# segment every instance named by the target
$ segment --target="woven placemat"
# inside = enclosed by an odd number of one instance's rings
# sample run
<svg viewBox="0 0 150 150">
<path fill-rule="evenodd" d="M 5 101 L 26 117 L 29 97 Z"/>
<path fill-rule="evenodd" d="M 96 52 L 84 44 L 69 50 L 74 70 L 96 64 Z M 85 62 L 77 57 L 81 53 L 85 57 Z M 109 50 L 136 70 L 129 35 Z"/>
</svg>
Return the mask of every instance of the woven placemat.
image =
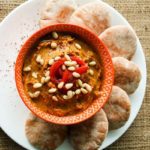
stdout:
<svg viewBox="0 0 150 150">
<path fill-rule="evenodd" d="M 109 147 L 106 149 L 111 150 L 111 149 L 118 150 L 130 150 L 128 149 L 137 150 L 150 150 L 150 45 L 150 0 L 104 0 L 120 12 L 129 22 L 132 26 L 136 32 L 142 44 L 146 58 L 148 71 L 147 88 L 143 105 L 136 119 L 132 125 L 128 130 L 119 140 Z M 0 21 L 13 9 L 25 1 L 26 0 L 0 0 Z M 0 150 L 24 150 L 24 149 L 11 140 L 0 128 Z"/>
</svg>

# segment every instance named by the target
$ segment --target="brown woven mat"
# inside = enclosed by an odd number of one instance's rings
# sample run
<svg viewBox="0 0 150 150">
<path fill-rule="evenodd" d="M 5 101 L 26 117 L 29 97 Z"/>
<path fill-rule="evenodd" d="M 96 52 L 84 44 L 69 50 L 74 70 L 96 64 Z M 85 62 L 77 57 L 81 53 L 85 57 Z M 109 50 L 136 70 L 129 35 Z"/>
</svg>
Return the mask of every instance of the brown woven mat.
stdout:
<svg viewBox="0 0 150 150">
<path fill-rule="evenodd" d="M 142 44 L 146 57 L 148 73 L 147 88 L 143 105 L 136 119 L 132 125 L 124 135 L 116 142 L 108 148 L 106 149 L 123 150 L 129 150 L 127 149 L 136 150 L 150 150 L 150 0 L 104 0 L 111 5 L 121 13 L 129 22 L 135 30 Z M 26 0 L 0 0 L 0 21 L 13 9 L 25 1 Z M 0 128 L 0 150 L 24 150 L 24 149 L 11 140 Z"/>
</svg>

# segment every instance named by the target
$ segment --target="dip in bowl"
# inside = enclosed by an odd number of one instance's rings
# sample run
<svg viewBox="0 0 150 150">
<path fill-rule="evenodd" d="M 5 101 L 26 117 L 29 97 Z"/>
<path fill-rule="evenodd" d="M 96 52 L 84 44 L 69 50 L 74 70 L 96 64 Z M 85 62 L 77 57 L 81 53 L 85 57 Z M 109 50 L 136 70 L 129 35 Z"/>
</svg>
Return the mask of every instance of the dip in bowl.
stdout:
<svg viewBox="0 0 150 150">
<path fill-rule="evenodd" d="M 42 29 L 38 31 L 29 38 L 23 46 L 18 56 L 16 63 L 15 72 L 16 82 L 17 88 L 22 99 L 26 105 L 34 114 L 43 119 L 50 122 L 58 124 L 65 124 L 65 125 L 78 123 L 85 120 L 94 115 L 97 111 L 101 109 L 107 100 L 110 94 L 112 88 L 114 77 L 114 71 L 112 61 L 108 51 L 106 47 L 96 35 L 88 30 L 78 26 L 69 24 L 57 24 Z"/>
</svg>

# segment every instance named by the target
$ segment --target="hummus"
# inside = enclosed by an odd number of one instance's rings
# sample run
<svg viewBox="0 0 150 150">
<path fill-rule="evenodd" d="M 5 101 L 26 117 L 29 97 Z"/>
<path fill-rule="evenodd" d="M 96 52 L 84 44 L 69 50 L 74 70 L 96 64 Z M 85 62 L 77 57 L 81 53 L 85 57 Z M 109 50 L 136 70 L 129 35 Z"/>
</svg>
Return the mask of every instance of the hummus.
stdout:
<svg viewBox="0 0 150 150">
<path fill-rule="evenodd" d="M 59 116 L 65 116 L 74 114 L 79 113 L 84 110 L 92 103 L 94 99 L 98 98 L 100 94 L 100 88 L 102 77 L 101 73 L 102 71 L 100 60 L 97 54 L 89 44 L 85 42 L 77 36 L 66 33 L 58 33 L 54 32 L 39 40 L 35 45 L 30 51 L 26 57 L 22 73 L 24 88 L 32 103 L 33 103 L 44 112 Z"/>
</svg>

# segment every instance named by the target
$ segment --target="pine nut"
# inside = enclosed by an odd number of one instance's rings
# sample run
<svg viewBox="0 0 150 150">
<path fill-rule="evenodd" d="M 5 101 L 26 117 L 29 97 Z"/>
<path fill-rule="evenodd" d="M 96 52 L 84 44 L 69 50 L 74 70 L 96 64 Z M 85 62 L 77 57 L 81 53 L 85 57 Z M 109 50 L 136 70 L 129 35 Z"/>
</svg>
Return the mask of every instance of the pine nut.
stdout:
<svg viewBox="0 0 150 150">
<path fill-rule="evenodd" d="M 66 61 L 63 63 L 67 66 L 71 66 L 71 61 Z"/>
<path fill-rule="evenodd" d="M 70 100 L 73 96 L 73 92 L 71 90 L 67 92 L 67 95 Z"/>
<path fill-rule="evenodd" d="M 69 99 L 67 95 L 63 95 L 63 99 L 67 100 L 68 99 Z"/>
<path fill-rule="evenodd" d="M 73 96 L 76 94 L 74 93 L 76 92 L 72 91 Z"/>
<path fill-rule="evenodd" d="M 67 66 L 72 66 L 72 65 L 71 61 L 66 61 L 63 63 Z"/>
<path fill-rule="evenodd" d="M 91 66 L 95 66 L 96 64 L 96 62 L 94 61 L 92 61 L 88 64 Z"/>
<path fill-rule="evenodd" d="M 66 66 L 64 65 L 62 65 L 62 70 L 66 70 Z"/>
<path fill-rule="evenodd" d="M 41 79 L 41 83 L 44 84 L 45 82 L 45 77 L 42 77 Z"/>
<path fill-rule="evenodd" d="M 77 64 L 77 62 L 75 61 L 71 61 L 72 66 L 76 66 Z"/>
<path fill-rule="evenodd" d="M 73 83 L 68 83 L 65 85 L 66 89 L 69 89 L 73 87 Z"/>
<path fill-rule="evenodd" d="M 79 90 L 78 88 L 75 92 L 76 95 L 79 95 L 81 92 L 80 88 Z"/>
<path fill-rule="evenodd" d="M 30 92 L 28 92 L 29 96 L 32 98 L 34 98 L 34 94 Z"/>
<path fill-rule="evenodd" d="M 37 79 L 37 74 L 39 73 L 35 72 L 32 72 L 32 77 L 36 79 Z"/>
<path fill-rule="evenodd" d="M 42 84 L 40 83 L 35 83 L 33 86 L 33 88 L 38 88 L 42 87 Z"/>
<path fill-rule="evenodd" d="M 48 76 L 50 76 L 50 71 L 47 70 L 45 73 L 46 78 Z"/>
<path fill-rule="evenodd" d="M 54 59 L 50 59 L 48 63 L 49 65 L 53 65 L 54 61 Z"/>
<path fill-rule="evenodd" d="M 26 67 L 22 70 L 26 72 L 27 72 L 31 71 L 31 67 L 29 66 Z"/>
<path fill-rule="evenodd" d="M 78 78 L 80 77 L 80 74 L 76 72 L 74 72 L 72 73 L 73 77 Z"/>
<path fill-rule="evenodd" d="M 41 55 L 38 55 L 36 59 L 36 62 L 42 65 L 44 64 L 44 60 L 42 59 Z"/>
<path fill-rule="evenodd" d="M 74 66 L 78 63 L 75 61 L 65 61 L 64 64 L 69 67 L 72 66 Z"/>
<path fill-rule="evenodd" d="M 81 45 L 77 43 L 76 42 L 75 46 L 77 49 L 81 49 Z"/>
<path fill-rule="evenodd" d="M 56 96 L 52 96 L 52 98 L 54 101 L 58 101 L 58 98 Z"/>
<path fill-rule="evenodd" d="M 36 91 L 34 94 L 34 97 L 38 97 L 40 95 L 40 91 Z"/>
<path fill-rule="evenodd" d="M 51 44 L 51 48 L 53 49 L 57 48 L 57 43 L 53 42 Z"/>
<path fill-rule="evenodd" d="M 81 87 L 81 91 L 83 94 L 87 94 L 88 92 L 86 89 L 82 88 Z"/>
<path fill-rule="evenodd" d="M 64 87 L 64 82 L 60 82 L 58 85 L 58 88 L 61 89 L 62 89 L 63 85 Z"/>
<path fill-rule="evenodd" d="M 57 56 L 57 58 L 56 56 L 54 60 L 56 61 L 60 59 L 62 57 Z"/>
<path fill-rule="evenodd" d="M 38 55 L 36 59 L 37 63 L 38 61 L 38 64 L 41 59 L 41 55 Z"/>
<path fill-rule="evenodd" d="M 90 68 L 89 73 L 92 77 L 94 75 L 94 71 L 91 69 Z"/>
<path fill-rule="evenodd" d="M 75 67 L 68 67 L 69 72 L 70 71 L 74 71 L 75 69 Z"/>
<path fill-rule="evenodd" d="M 65 54 L 65 57 L 67 61 L 71 61 L 71 59 L 69 55 Z"/>
<path fill-rule="evenodd" d="M 77 81 L 79 86 L 82 87 L 83 83 L 79 78 Z"/>
<path fill-rule="evenodd" d="M 51 88 L 51 90 L 50 88 L 48 92 L 50 93 L 54 93 L 58 90 L 55 88 Z"/>
<path fill-rule="evenodd" d="M 31 98 L 36 98 L 40 95 L 40 91 L 37 91 L 33 93 L 29 92 L 28 93 Z"/>
<path fill-rule="evenodd" d="M 52 36 L 54 39 L 58 39 L 58 35 L 57 32 L 52 32 Z"/>
<path fill-rule="evenodd" d="M 47 83 L 50 79 L 50 77 L 48 76 L 46 77 L 45 78 L 45 83 Z"/>
<path fill-rule="evenodd" d="M 90 92 L 92 91 L 92 88 L 89 84 L 85 83 L 84 82 L 83 87 L 85 87 L 89 93 Z"/>
<path fill-rule="evenodd" d="M 44 60 L 42 59 L 38 62 L 42 65 L 44 64 Z"/>
</svg>

